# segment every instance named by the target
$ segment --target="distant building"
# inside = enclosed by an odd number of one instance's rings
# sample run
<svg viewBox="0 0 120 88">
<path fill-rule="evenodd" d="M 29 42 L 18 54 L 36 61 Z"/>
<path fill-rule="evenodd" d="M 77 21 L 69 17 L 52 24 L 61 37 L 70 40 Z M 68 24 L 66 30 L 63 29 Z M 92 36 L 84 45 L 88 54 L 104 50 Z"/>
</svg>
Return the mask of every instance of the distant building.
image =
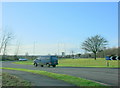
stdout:
<svg viewBox="0 0 120 88">
<path fill-rule="evenodd" d="M 62 57 L 65 57 L 65 52 L 62 52 Z"/>
</svg>

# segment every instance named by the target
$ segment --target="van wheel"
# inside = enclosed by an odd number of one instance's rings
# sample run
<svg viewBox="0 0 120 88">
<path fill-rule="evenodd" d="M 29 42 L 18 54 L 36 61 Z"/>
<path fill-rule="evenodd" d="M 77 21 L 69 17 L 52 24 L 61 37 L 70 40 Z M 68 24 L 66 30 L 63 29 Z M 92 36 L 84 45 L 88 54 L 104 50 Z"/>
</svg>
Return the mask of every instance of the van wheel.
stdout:
<svg viewBox="0 0 120 88">
<path fill-rule="evenodd" d="M 56 67 L 56 65 L 53 65 L 53 67 Z"/>
<path fill-rule="evenodd" d="M 39 65 L 36 63 L 34 63 L 34 66 L 37 67 Z"/>
<path fill-rule="evenodd" d="M 43 67 L 43 65 L 40 66 Z"/>
<path fill-rule="evenodd" d="M 49 66 L 50 68 L 50 64 L 46 64 L 48 68 Z"/>
</svg>

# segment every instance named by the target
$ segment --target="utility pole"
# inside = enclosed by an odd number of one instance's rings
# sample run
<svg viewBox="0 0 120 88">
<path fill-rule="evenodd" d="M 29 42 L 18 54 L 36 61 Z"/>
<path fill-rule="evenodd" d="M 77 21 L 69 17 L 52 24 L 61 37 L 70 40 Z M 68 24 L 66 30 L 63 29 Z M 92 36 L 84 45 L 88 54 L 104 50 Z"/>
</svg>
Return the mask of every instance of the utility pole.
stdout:
<svg viewBox="0 0 120 88">
<path fill-rule="evenodd" d="M 71 54 L 72 52 L 72 57 L 74 60 L 74 51 L 72 49 Z"/>
<path fill-rule="evenodd" d="M 34 40 L 33 49 L 33 55 L 35 55 L 35 42 Z"/>
<path fill-rule="evenodd" d="M 59 55 L 59 42 L 58 44 L 58 57 Z"/>
<path fill-rule="evenodd" d="M 64 42 L 64 51 L 66 57 L 66 47 Z"/>
<path fill-rule="evenodd" d="M 18 55 L 20 46 L 20 42 L 16 42 L 19 43 L 15 46 L 17 46 L 15 52 L 16 57 Z"/>
</svg>

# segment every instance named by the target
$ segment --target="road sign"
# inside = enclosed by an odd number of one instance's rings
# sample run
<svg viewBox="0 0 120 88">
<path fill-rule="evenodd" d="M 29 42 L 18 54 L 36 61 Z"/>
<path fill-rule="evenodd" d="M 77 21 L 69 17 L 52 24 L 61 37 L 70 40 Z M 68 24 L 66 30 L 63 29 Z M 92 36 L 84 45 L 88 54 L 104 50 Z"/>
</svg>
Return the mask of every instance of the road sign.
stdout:
<svg viewBox="0 0 120 88">
<path fill-rule="evenodd" d="M 106 56 L 106 60 L 120 60 L 120 56 Z"/>
</svg>

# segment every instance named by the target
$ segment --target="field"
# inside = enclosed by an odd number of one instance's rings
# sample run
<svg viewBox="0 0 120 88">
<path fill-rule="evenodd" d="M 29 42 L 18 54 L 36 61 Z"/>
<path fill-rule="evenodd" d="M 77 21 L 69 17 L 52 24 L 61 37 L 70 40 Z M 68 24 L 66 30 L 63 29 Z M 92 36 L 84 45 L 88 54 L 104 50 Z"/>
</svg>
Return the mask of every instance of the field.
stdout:
<svg viewBox="0 0 120 88">
<path fill-rule="evenodd" d="M 88 59 L 84 58 L 86 59 L 81 58 L 79 59 L 59 59 L 59 65 L 58 66 L 73 67 L 114 67 L 112 68 L 116 67 L 120 67 L 118 63 L 120 62 L 119 60 L 112 60 L 106 61 L 105 58 L 97 58 L 97 60 L 95 60 L 92 58 L 86 58 Z M 31 60 L 27 61 L 25 61 L 13 62 L 16 64 L 20 64 L 33 65 L 33 61 Z M 107 63 L 109 63 L 109 66 L 107 66 Z"/>
<path fill-rule="evenodd" d="M 112 60 L 106 61 L 104 58 L 97 58 L 97 60 L 92 59 L 88 58 L 90 59 L 61 59 L 59 62 L 59 66 L 66 66 L 79 67 L 108 67 L 107 65 L 107 61 L 109 64 L 109 67 L 114 67 L 118 67 L 118 62 L 120 61 L 116 60 Z"/>
</svg>

